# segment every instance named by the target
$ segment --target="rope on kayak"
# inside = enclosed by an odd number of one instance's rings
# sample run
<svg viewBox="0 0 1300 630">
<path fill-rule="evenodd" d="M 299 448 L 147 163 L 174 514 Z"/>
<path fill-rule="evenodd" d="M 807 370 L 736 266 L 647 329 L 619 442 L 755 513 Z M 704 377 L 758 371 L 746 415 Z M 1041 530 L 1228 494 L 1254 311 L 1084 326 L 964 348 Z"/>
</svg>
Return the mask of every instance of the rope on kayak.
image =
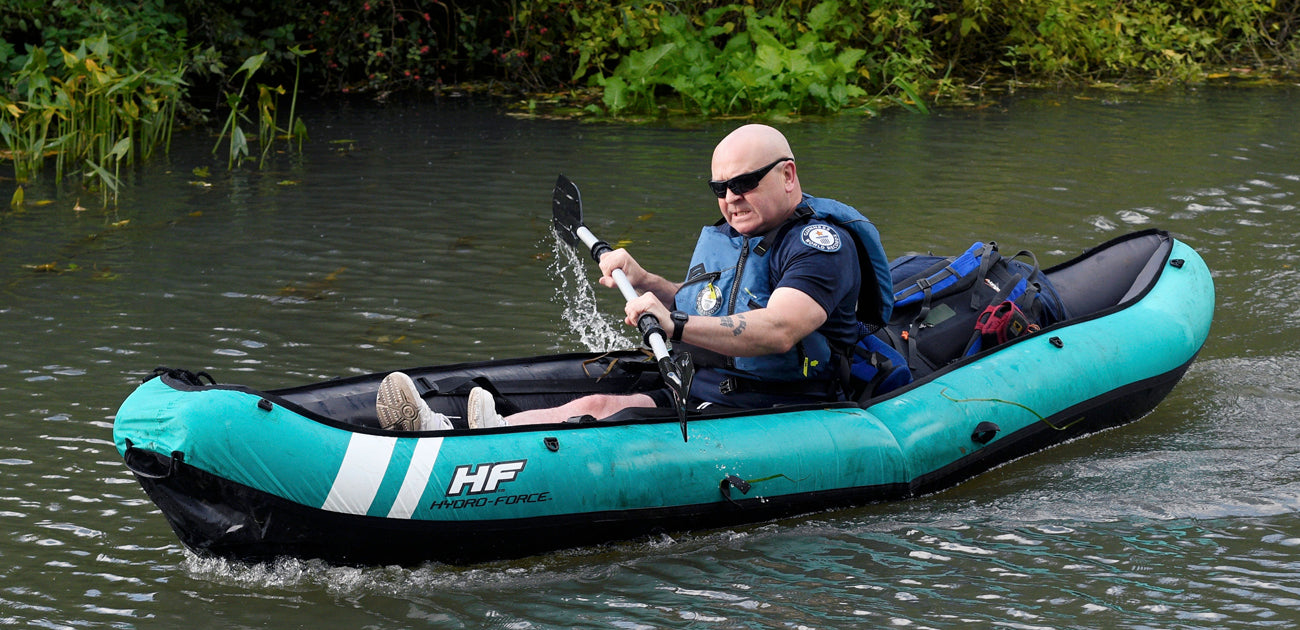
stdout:
<svg viewBox="0 0 1300 630">
<path fill-rule="evenodd" d="M 142 380 L 146 382 L 154 378 L 165 375 L 171 378 L 182 382 L 187 385 L 199 387 L 204 386 L 203 379 L 207 380 L 209 385 L 215 385 L 216 381 L 210 374 L 205 371 L 192 372 L 182 368 L 169 368 L 164 366 L 160 366 L 155 368 L 151 374 Z"/>
<path fill-rule="evenodd" d="M 970 398 L 960 399 L 954 398 L 948 395 L 948 388 L 944 388 L 940 393 L 941 396 L 949 400 L 957 403 L 972 402 L 994 402 L 1006 404 L 1018 407 L 1023 409 L 1034 415 L 1037 419 L 1046 423 L 1046 419 L 1041 415 L 1031 408 L 1023 404 L 1012 401 L 994 398 Z"/>
<path fill-rule="evenodd" d="M 1006 404 L 1021 408 L 1027 411 L 1033 415 L 1039 420 L 1051 428 L 1058 431 L 1063 431 L 1071 427 L 1084 419 L 1082 415 L 1062 425 L 1058 425 L 1051 422 L 1046 418 L 1031 408 L 1023 404 L 1012 401 L 994 398 L 972 398 L 958 399 L 948 395 L 948 388 L 944 388 L 939 394 L 949 400 L 957 403 L 970 402 L 993 402 Z"/>
</svg>

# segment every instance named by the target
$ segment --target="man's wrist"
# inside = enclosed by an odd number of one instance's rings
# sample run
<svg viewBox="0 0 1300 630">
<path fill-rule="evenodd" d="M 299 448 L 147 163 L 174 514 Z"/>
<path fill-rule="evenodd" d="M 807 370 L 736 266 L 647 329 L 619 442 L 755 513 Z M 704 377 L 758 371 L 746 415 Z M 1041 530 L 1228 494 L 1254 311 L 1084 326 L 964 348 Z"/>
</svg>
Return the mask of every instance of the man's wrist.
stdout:
<svg viewBox="0 0 1300 630">
<path fill-rule="evenodd" d="M 679 310 L 675 310 L 670 313 L 670 318 L 673 322 L 674 326 L 671 338 L 671 342 L 680 342 L 683 334 L 686 323 L 689 318 L 687 314 Z"/>
</svg>

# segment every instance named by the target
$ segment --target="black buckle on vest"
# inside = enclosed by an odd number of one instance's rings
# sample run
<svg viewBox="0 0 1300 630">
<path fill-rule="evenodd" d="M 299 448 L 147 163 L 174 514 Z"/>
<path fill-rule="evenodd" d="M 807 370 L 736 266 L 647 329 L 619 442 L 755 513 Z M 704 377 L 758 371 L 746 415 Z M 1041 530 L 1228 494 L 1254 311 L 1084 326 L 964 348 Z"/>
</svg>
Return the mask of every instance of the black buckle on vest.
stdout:
<svg viewBox="0 0 1300 630">
<path fill-rule="evenodd" d="M 728 377 L 720 380 L 718 387 L 720 393 L 725 395 L 731 393 L 737 389 L 738 383 L 735 377 Z"/>
</svg>

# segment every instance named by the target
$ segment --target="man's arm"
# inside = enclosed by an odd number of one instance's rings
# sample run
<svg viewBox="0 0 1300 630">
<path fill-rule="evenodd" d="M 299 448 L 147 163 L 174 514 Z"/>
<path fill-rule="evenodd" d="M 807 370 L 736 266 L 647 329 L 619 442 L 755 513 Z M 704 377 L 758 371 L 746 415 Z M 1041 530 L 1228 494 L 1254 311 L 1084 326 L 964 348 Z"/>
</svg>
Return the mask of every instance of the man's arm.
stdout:
<svg viewBox="0 0 1300 630">
<path fill-rule="evenodd" d="M 719 317 L 691 316 L 685 325 L 682 341 L 729 356 L 747 357 L 785 352 L 821 326 L 827 320 L 827 313 L 817 301 L 797 289 L 781 287 L 774 291 L 766 307 L 738 314 Z M 654 296 L 647 294 L 628 304 L 625 310 L 628 324 L 633 326 L 642 313 L 648 312 L 656 316 L 667 333 L 672 336 L 674 325 L 664 304 Z"/>
</svg>

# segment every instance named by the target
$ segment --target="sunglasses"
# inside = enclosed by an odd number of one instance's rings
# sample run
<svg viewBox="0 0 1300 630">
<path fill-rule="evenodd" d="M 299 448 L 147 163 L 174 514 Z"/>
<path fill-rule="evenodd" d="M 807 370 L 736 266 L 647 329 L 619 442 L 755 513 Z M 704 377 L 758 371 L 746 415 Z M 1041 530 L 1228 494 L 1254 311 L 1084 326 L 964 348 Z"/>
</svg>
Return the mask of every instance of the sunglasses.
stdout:
<svg viewBox="0 0 1300 630">
<path fill-rule="evenodd" d="M 763 167 L 722 181 L 710 180 L 709 185 L 715 195 L 720 199 L 725 198 L 728 190 L 738 195 L 743 195 L 757 188 L 764 177 L 777 165 L 784 161 L 793 161 L 793 158 L 783 157 Z"/>
</svg>

